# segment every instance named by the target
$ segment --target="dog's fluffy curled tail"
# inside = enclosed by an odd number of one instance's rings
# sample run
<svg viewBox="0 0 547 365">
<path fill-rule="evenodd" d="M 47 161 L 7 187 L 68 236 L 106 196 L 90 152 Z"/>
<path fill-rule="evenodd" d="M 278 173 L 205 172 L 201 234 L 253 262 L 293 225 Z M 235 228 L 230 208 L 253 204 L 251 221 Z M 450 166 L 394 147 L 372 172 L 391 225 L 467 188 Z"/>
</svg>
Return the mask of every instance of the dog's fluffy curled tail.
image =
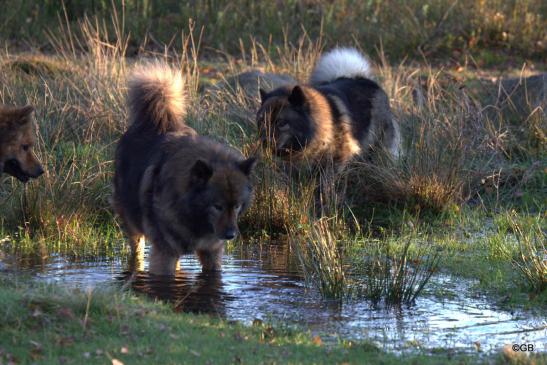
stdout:
<svg viewBox="0 0 547 365">
<path fill-rule="evenodd" d="M 359 77 L 370 78 L 372 77 L 372 73 L 370 64 L 364 56 L 359 51 L 354 48 L 335 48 L 320 57 L 310 77 L 310 84 L 315 85 L 330 82 L 340 78 L 355 78 Z"/>
<path fill-rule="evenodd" d="M 131 73 L 128 80 L 128 101 L 130 116 L 130 121 L 133 127 L 148 129 L 151 128 L 160 133 L 164 133 L 176 130 L 184 125 L 184 118 L 186 114 L 186 96 L 184 88 L 184 80 L 181 72 L 172 68 L 164 63 L 156 62 L 137 66 Z"/>
</svg>

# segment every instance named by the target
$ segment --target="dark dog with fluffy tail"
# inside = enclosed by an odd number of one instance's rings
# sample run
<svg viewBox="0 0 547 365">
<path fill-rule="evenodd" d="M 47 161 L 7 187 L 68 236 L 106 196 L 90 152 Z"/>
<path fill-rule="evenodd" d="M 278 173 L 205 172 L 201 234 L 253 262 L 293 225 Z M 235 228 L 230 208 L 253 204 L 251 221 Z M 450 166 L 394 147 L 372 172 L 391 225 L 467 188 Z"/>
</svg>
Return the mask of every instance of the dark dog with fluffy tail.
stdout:
<svg viewBox="0 0 547 365">
<path fill-rule="evenodd" d="M 300 84 L 281 87 L 268 93 L 261 90 L 262 104 L 257 114 L 257 125 L 262 141 L 274 154 L 294 162 L 315 165 L 322 165 L 326 162 L 333 162 L 337 172 L 341 170 L 354 158 L 360 155 L 367 156 L 373 151 L 384 150 L 396 159 L 400 153 L 400 137 L 399 126 L 392 114 L 387 95 L 377 83 L 372 80 L 371 68 L 366 58 L 356 50 L 351 48 L 339 48 L 322 55 L 312 73 L 308 84 Z"/>
<path fill-rule="evenodd" d="M 181 254 L 196 252 L 201 262 L 204 271 L 220 271 L 225 241 L 233 239 L 238 232 L 237 219 L 246 209 L 252 200 L 252 187 L 249 176 L 255 164 L 255 158 L 246 159 L 236 150 L 197 134 L 194 130 L 185 124 L 186 104 L 182 74 L 163 64 L 156 63 L 138 67 L 130 76 L 128 101 L 130 112 L 130 126 L 119 142 L 116 153 L 113 202 L 115 210 L 121 218 L 133 252 L 133 264 L 137 263 L 142 256 L 145 237 L 151 244 L 149 271 L 155 274 L 173 274 L 178 266 L 178 261 Z"/>
</svg>

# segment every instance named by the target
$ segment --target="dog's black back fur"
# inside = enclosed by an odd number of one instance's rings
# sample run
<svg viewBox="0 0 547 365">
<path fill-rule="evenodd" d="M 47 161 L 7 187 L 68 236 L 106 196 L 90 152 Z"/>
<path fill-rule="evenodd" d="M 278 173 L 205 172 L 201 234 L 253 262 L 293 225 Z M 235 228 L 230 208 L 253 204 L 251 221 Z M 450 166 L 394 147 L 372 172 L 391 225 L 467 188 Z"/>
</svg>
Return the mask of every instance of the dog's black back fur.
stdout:
<svg viewBox="0 0 547 365">
<path fill-rule="evenodd" d="M 383 92 L 377 83 L 367 78 L 340 78 L 332 82 L 315 87 L 320 92 L 329 99 L 329 104 L 333 113 L 335 122 L 341 120 L 338 116 L 340 112 L 330 96 L 336 96 L 342 101 L 350 114 L 351 120 L 353 125 L 351 129 L 353 137 L 357 140 L 363 140 L 369 129 L 371 122 L 372 101 L 378 92 Z"/>
<path fill-rule="evenodd" d="M 139 230 L 143 231 L 142 220 L 142 211 L 140 199 L 140 182 L 146 169 L 157 162 L 160 158 L 161 154 L 161 147 L 166 137 L 164 134 L 144 133 L 141 128 L 131 128 L 121 138 L 116 150 L 116 164 L 115 168 L 116 172 L 114 182 L 116 190 L 116 198 L 119 204 L 124 207 L 125 213 L 130 220 Z M 139 160 L 139 164 L 134 162 Z"/>
</svg>

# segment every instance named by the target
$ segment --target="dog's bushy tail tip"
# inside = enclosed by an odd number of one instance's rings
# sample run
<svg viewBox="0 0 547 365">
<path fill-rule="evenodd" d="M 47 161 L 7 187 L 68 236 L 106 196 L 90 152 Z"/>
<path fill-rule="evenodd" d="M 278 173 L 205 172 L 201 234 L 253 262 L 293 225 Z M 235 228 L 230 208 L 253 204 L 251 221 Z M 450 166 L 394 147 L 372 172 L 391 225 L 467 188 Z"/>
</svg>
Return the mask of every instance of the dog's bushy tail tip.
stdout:
<svg viewBox="0 0 547 365">
<path fill-rule="evenodd" d="M 364 55 L 354 48 L 336 48 L 321 56 L 314 69 L 310 77 L 310 84 L 318 84 L 330 82 L 342 77 L 349 78 L 363 77 L 366 78 L 372 78 L 373 75 L 370 63 L 369 62 Z"/>
<path fill-rule="evenodd" d="M 187 103 L 184 87 L 184 80 L 181 71 L 177 70 L 162 62 L 157 61 L 139 65 L 134 68 L 131 73 L 128 80 L 128 101 L 130 112 L 130 119 L 132 124 L 152 124 L 155 130 L 161 133 L 164 133 L 175 129 L 179 126 L 184 124 L 184 118 L 186 114 Z"/>
</svg>

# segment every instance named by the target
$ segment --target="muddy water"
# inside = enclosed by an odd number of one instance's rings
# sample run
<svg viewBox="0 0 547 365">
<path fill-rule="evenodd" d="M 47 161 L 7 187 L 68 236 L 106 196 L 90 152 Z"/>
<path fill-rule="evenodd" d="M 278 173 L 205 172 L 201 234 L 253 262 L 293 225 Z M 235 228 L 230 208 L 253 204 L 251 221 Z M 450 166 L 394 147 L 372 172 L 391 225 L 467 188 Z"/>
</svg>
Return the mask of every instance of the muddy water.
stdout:
<svg viewBox="0 0 547 365">
<path fill-rule="evenodd" d="M 143 273 L 133 275 L 123 271 L 124 263 L 120 260 L 105 260 L 77 262 L 58 256 L 45 260 L 24 260 L 5 257 L 0 261 L 0 272 L 25 272 L 38 281 L 55 282 L 63 285 L 83 287 L 102 287 L 108 285 L 127 285 L 136 290 L 174 303 L 176 310 L 209 313 L 249 324 L 255 319 L 307 329 L 321 336 L 323 341 L 343 339 L 359 340 L 368 339 L 384 349 L 398 351 L 417 348 L 426 349 L 440 348 L 475 351 L 478 342 L 482 351 L 496 350 L 506 344 L 521 343 L 534 343 L 537 349 L 547 350 L 547 320 L 524 313 L 510 313 L 499 309 L 486 298 L 470 294 L 472 282 L 448 276 L 436 275 L 430 287 L 442 289 L 442 295 L 434 295 L 435 289 L 418 299 L 414 306 L 395 309 L 374 308 L 365 300 L 342 304 L 324 301 L 316 291 L 307 289 L 297 269 L 297 262 L 287 246 L 238 247 L 225 256 L 223 270 L 220 275 L 203 275 L 197 260 L 191 255 L 180 260 L 183 270 L 173 279 L 159 278 Z"/>
</svg>

